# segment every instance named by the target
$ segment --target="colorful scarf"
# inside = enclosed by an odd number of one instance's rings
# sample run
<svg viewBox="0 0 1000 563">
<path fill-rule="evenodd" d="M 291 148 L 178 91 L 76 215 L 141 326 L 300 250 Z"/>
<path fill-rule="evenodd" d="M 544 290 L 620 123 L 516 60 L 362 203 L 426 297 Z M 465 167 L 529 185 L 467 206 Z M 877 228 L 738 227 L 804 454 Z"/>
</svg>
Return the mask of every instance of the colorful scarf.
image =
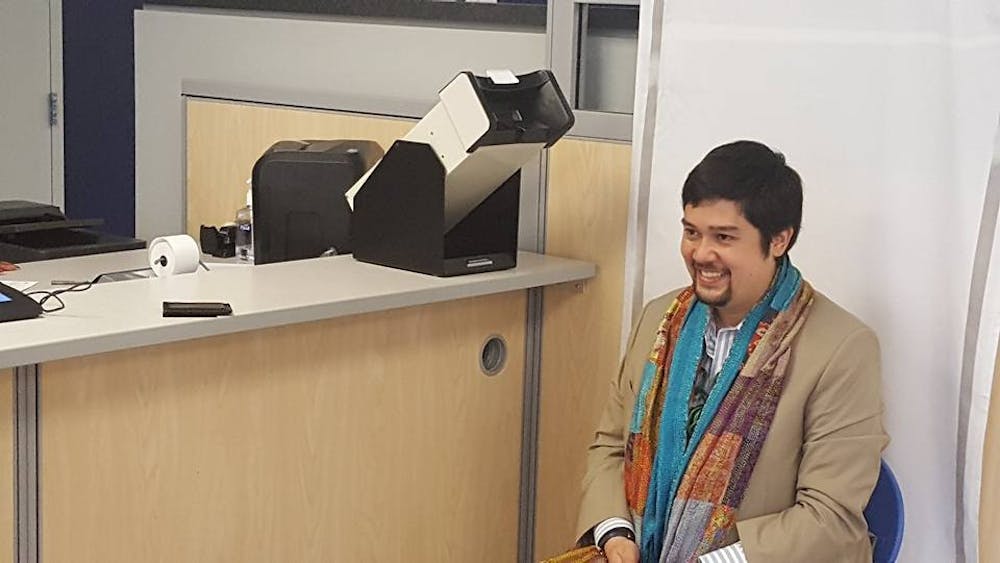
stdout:
<svg viewBox="0 0 1000 563">
<path fill-rule="evenodd" d="M 763 298 L 747 315 L 688 439 L 688 407 L 696 372 L 703 353 L 704 334 L 711 312 L 710 307 L 696 298 L 693 288 L 683 289 L 666 311 L 644 372 L 633 415 L 625 455 L 626 500 L 636 520 L 641 558 L 643 562 L 688 563 L 705 553 L 724 546 L 735 525 L 737 511 L 773 419 L 784 384 L 791 343 L 805 319 L 813 299 L 813 291 L 786 257 L 781 261 L 774 282 Z"/>
</svg>

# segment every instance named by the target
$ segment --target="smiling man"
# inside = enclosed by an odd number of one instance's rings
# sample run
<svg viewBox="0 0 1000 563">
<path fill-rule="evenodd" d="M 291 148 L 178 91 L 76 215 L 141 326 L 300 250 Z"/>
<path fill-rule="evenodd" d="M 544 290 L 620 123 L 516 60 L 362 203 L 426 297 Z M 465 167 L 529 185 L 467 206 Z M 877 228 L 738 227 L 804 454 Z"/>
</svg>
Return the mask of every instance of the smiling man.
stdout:
<svg viewBox="0 0 1000 563">
<path fill-rule="evenodd" d="M 782 155 L 757 142 L 739 141 L 714 148 L 689 174 L 682 191 L 683 214 L 680 250 L 692 280 L 691 285 L 649 302 L 635 327 L 589 453 L 579 525 L 581 542 L 597 544 L 611 563 L 766 562 L 871 562 L 871 545 L 863 512 L 878 477 L 881 452 L 888 440 L 881 423 L 879 347 L 875 334 L 863 323 L 810 286 L 787 257 L 801 229 L 802 181 Z"/>
</svg>

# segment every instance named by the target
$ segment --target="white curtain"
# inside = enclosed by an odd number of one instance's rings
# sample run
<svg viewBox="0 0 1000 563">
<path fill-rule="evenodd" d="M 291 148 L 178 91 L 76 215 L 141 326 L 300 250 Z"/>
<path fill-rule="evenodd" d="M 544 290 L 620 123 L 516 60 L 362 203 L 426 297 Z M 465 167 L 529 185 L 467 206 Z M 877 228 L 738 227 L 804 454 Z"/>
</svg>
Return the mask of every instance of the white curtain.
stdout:
<svg viewBox="0 0 1000 563">
<path fill-rule="evenodd" d="M 886 426 L 893 440 L 885 455 L 901 481 L 908 510 L 902 562 L 940 562 L 965 558 L 962 545 L 975 547 L 974 508 L 964 501 L 978 495 L 978 465 L 966 464 L 967 455 L 981 455 L 981 442 L 958 447 L 966 438 L 974 442 L 975 417 L 961 401 L 968 319 L 984 297 L 970 292 L 1000 101 L 1000 3 L 996 0 L 844 0 L 837 2 L 696 0 L 642 2 L 626 303 L 628 308 L 689 281 L 678 252 L 681 184 L 689 171 L 711 147 L 736 139 L 757 139 L 783 152 L 804 180 L 805 200 L 802 234 L 790 257 L 815 286 L 877 330 L 882 344 Z M 971 385 L 972 372 L 966 369 L 967 389 L 979 398 L 983 384 Z M 967 536 L 956 542 L 956 529 Z M 972 342 L 980 342 L 978 326 Z"/>
</svg>

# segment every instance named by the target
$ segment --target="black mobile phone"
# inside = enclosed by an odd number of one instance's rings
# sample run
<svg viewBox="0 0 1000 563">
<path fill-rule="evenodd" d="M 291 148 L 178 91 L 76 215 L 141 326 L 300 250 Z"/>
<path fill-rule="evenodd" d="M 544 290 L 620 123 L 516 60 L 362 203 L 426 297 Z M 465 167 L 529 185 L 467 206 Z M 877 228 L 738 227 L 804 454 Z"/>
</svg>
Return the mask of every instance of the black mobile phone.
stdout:
<svg viewBox="0 0 1000 563">
<path fill-rule="evenodd" d="M 232 309 L 230 304 L 221 302 L 172 302 L 164 301 L 162 304 L 162 317 L 208 317 L 227 316 L 232 314 Z"/>
</svg>

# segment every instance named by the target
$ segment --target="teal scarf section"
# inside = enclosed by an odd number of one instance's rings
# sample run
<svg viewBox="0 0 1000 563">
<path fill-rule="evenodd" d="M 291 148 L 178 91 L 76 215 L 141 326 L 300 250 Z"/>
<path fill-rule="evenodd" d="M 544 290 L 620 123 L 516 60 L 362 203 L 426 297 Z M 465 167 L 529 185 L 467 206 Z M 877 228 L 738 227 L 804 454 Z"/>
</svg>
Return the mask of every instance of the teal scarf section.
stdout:
<svg viewBox="0 0 1000 563">
<path fill-rule="evenodd" d="M 672 505 L 679 485 L 694 452 L 745 362 L 749 345 L 762 320 L 773 317 L 790 306 L 802 283 L 801 275 L 785 256 L 780 262 L 774 281 L 768 291 L 746 316 L 716 382 L 711 390 L 689 440 L 687 430 L 689 401 L 697 369 L 702 357 L 705 330 L 708 324 L 711 307 L 698 300 L 690 307 L 677 340 L 669 368 L 666 393 L 645 506 L 642 516 L 641 560 L 649 562 L 659 561 Z M 651 382 L 657 376 L 655 362 L 648 362 L 645 368 L 638 405 L 643 404 Z M 637 407 L 632 422 L 632 431 L 637 433 L 643 414 Z"/>
</svg>

